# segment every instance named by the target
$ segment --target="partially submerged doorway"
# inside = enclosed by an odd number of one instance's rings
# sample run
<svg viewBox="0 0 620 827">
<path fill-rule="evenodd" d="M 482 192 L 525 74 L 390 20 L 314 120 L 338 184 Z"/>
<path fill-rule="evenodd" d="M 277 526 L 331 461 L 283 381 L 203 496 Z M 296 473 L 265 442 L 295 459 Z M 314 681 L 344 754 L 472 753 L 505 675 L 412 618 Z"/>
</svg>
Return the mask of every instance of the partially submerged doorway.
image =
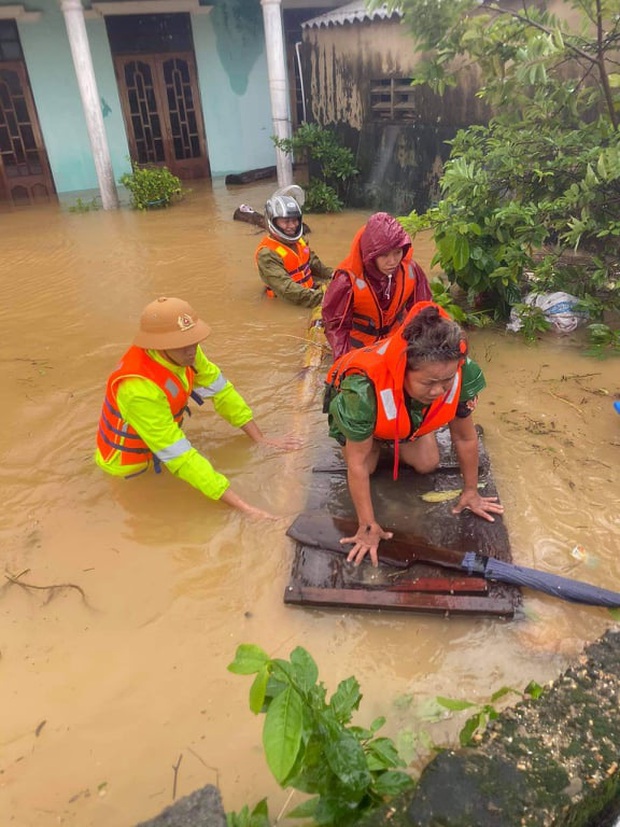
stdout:
<svg viewBox="0 0 620 827">
<path fill-rule="evenodd" d="M 165 166 L 182 179 L 209 177 L 210 173 L 189 13 L 109 16 L 106 21 L 132 160 L 142 164 Z"/>
<path fill-rule="evenodd" d="M 39 124 L 15 20 L 0 20 L 0 203 L 7 202 L 15 206 L 23 206 L 35 203 L 46 202 L 55 197 L 55 189 Z"/>
</svg>

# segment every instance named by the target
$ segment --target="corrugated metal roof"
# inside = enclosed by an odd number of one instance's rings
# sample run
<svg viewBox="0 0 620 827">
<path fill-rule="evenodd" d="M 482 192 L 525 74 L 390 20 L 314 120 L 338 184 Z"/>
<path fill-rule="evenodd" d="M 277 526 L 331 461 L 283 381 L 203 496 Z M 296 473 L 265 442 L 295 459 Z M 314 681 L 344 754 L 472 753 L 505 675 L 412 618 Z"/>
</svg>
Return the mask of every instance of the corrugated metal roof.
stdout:
<svg viewBox="0 0 620 827">
<path fill-rule="evenodd" d="M 390 12 L 385 4 L 373 11 L 368 11 L 364 0 L 354 0 L 354 2 L 349 3 L 339 8 L 316 17 L 302 23 L 302 28 L 310 28 L 334 25 L 335 26 L 347 23 L 360 22 L 367 20 L 384 19 L 388 19 L 393 16 L 401 17 L 403 15 L 398 11 Z"/>
</svg>

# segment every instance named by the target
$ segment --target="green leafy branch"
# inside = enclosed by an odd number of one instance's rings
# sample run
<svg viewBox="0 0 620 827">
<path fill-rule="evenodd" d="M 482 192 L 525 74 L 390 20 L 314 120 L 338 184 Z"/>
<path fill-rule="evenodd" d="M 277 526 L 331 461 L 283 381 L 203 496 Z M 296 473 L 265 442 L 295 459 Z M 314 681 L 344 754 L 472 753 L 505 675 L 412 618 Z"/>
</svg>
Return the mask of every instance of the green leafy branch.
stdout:
<svg viewBox="0 0 620 827">
<path fill-rule="evenodd" d="M 357 680 L 353 676 L 342 681 L 328 701 L 324 684 L 318 680 L 318 667 L 309 653 L 300 646 L 290 652 L 290 660 L 273 659 L 257 645 L 244 644 L 238 647 L 234 660 L 227 668 L 235 674 L 255 675 L 249 694 L 250 710 L 256 714 L 264 714 L 263 745 L 268 766 L 281 788 L 290 787 L 313 796 L 289 813 L 292 818 L 312 818 L 317 824 L 344 827 L 357 821 L 362 813 L 381 804 L 385 798 L 396 795 L 413 786 L 413 779 L 400 769 L 406 766 L 391 739 L 375 736 L 386 720 L 378 717 L 368 728 L 351 725 L 353 713 L 358 710 L 362 697 Z M 252 813 L 246 808 L 241 814 L 229 814 L 229 827 L 262 827 L 263 810 L 262 803 Z"/>
<path fill-rule="evenodd" d="M 344 205 L 343 199 L 347 182 L 358 173 L 352 151 L 341 144 L 336 133 L 317 124 L 304 123 L 296 131 L 292 138 L 282 139 L 274 137 L 272 139 L 276 147 L 288 154 L 307 158 L 310 163 L 311 176 L 306 191 L 305 209 L 310 212 L 340 212 Z"/>
<path fill-rule="evenodd" d="M 453 712 L 475 709 L 474 713 L 466 721 L 459 734 L 459 742 L 462 747 L 470 746 L 480 740 L 489 723 L 497 718 L 500 713 L 495 707 L 495 703 L 502 698 L 511 693 L 517 694 L 522 698 L 528 696 L 533 699 L 538 699 L 545 689 L 532 680 L 523 692 L 509 687 L 502 687 L 492 695 L 489 703 L 481 704 L 476 704 L 467 700 L 453 699 L 440 696 L 436 697 L 436 702 L 442 707 Z"/>
</svg>

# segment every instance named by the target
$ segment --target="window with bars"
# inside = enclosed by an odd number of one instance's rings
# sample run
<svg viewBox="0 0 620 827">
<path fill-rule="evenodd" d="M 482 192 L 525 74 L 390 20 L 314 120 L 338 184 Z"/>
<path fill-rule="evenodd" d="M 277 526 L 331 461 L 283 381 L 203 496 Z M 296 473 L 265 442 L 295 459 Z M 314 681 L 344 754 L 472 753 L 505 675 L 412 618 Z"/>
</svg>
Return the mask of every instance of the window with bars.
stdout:
<svg viewBox="0 0 620 827">
<path fill-rule="evenodd" d="M 0 61 L 14 61 L 23 60 L 23 56 L 18 33 L 17 26 L 14 20 L 0 20 Z"/>
<path fill-rule="evenodd" d="M 373 120 L 408 121 L 414 119 L 415 115 L 414 97 L 415 89 L 411 85 L 411 78 L 384 78 L 371 81 L 370 92 L 370 107 Z"/>
</svg>

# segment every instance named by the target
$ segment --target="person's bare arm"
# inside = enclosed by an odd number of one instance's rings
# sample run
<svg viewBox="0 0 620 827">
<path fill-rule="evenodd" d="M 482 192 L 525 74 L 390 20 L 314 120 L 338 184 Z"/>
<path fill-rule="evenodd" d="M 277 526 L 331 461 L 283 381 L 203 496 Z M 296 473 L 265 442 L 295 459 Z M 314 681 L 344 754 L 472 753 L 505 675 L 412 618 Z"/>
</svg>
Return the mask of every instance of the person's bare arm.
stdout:
<svg viewBox="0 0 620 827">
<path fill-rule="evenodd" d="M 489 521 L 494 521 L 493 513 L 500 514 L 504 513 L 504 507 L 498 503 L 498 497 L 482 497 L 478 491 L 478 437 L 472 417 L 470 416 L 465 418 L 456 418 L 449 423 L 449 427 L 453 444 L 456 452 L 463 478 L 463 491 L 456 506 L 452 509 L 452 513 L 457 514 L 466 509 Z"/>
<path fill-rule="evenodd" d="M 391 539 L 393 532 L 387 532 L 376 522 L 370 488 L 370 476 L 376 464 L 378 449 L 372 436 L 361 442 L 347 441 L 344 452 L 347 465 L 347 475 L 349 490 L 358 517 L 358 530 L 354 536 L 341 539 L 342 544 L 354 543 L 346 561 L 359 565 L 368 552 L 373 566 L 378 566 L 377 548 L 381 539 Z"/>
<path fill-rule="evenodd" d="M 267 437 L 253 419 L 242 426 L 242 430 L 256 443 L 270 446 L 285 451 L 292 451 L 301 448 L 303 444 L 303 440 L 291 434 L 287 434 L 281 437 Z"/>
<path fill-rule="evenodd" d="M 259 519 L 274 520 L 280 519 L 276 515 L 259 508 L 251 505 L 229 488 L 220 496 L 220 501 L 231 507 L 235 508 L 250 517 Z"/>
</svg>

